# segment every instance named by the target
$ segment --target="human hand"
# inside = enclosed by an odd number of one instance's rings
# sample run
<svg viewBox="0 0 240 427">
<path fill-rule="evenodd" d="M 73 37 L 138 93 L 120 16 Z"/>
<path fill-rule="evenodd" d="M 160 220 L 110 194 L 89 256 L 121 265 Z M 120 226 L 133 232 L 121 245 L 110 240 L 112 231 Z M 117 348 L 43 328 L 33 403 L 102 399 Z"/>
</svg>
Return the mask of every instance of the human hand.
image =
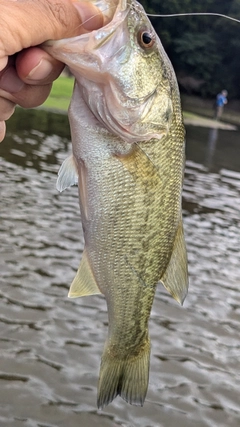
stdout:
<svg viewBox="0 0 240 427">
<path fill-rule="evenodd" d="M 82 1 L 66 0 L 0 0 L 0 25 L 1 29 L 0 38 L 0 143 L 3 139 L 6 131 L 5 122 L 13 113 L 16 104 L 26 108 L 35 107 L 42 104 L 49 95 L 53 81 L 57 78 L 63 69 L 64 65 L 53 58 L 39 47 L 36 46 L 50 39 L 58 39 L 75 36 L 101 27 L 103 23 L 103 15 L 94 5 Z"/>
</svg>

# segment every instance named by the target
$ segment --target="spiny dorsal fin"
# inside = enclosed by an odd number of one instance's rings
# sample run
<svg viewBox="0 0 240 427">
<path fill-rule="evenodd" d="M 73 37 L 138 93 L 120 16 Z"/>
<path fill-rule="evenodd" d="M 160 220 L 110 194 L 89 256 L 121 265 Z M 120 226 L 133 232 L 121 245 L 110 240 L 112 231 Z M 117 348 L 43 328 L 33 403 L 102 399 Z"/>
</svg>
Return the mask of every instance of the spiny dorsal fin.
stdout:
<svg viewBox="0 0 240 427">
<path fill-rule="evenodd" d="M 73 155 L 72 155 L 65 159 L 60 168 L 58 173 L 58 177 L 56 185 L 57 190 L 60 192 L 71 186 L 76 185 L 78 182 L 78 173 L 75 161 Z"/>
<path fill-rule="evenodd" d="M 84 250 L 81 262 L 79 268 L 75 277 L 70 287 L 69 293 L 68 296 L 70 298 L 75 298 L 90 295 L 97 294 L 101 294 L 101 292 L 98 287 L 90 266 L 89 263 L 86 252 L 86 250 Z"/>
<path fill-rule="evenodd" d="M 187 255 L 185 242 L 184 237 L 182 221 L 181 219 L 178 229 L 175 240 L 172 254 L 169 263 L 165 272 L 162 278 L 160 279 L 164 286 L 175 299 L 181 304 L 183 303 L 188 291 L 188 276 Z"/>
</svg>

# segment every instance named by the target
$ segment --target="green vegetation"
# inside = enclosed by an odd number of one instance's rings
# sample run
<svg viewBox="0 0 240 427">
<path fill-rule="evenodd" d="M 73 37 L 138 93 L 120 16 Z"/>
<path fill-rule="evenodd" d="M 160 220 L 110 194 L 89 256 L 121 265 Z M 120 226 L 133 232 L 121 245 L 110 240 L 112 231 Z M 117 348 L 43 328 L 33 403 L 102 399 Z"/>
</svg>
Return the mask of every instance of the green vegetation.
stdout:
<svg viewBox="0 0 240 427">
<path fill-rule="evenodd" d="M 186 16 L 184 17 L 152 18 L 153 24 L 172 62 L 177 75 L 181 90 L 190 94 L 194 93 L 204 97 L 215 96 L 221 89 L 228 89 L 230 99 L 240 99 L 240 87 L 239 83 L 240 65 L 240 41 L 239 36 L 240 24 L 223 18 L 210 16 Z M 213 12 L 228 15 L 235 18 L 240 19 L 240 0 L 203 0 L 199 1 L 193 0 L 168 0 L 164 1 L 154 0 L 139 0 L 149 13 L 168 14 L 172 14 L 196 12 Z"/>
<path fill-rule="evenodd" d="M 240 99 L 240 87 L 239 83 L 240 67 L 240 40 L 239 36 L 240 24 L 223 18 L 211 16 L 184 16 L 186 17 L 151 18 L 154 26 L 173 64 L 182 93 L 199 95 L 204 98 L 215 97 L 217 93 L 223 89 L 228 89 L 229 99 Z M 148 13 L 169 14 L 205 12 L 223 14 L 240 19 L 240 0 L 203 0 L 199 1 L 193 0 L 168 0 L 164 1 L 154 0 L 140 0 Z M 73 81 L 61 76 L 55 83 L 51 95 L 44 105 L 49 108 L 66 110 L 69 102 L 68 95 L 72 88 Z M 67 87 L 63 86 L 64 81 Z"/>
<path fill-rule="evenodd" d="M 240 99 L 240 87 L 239 83 L 240 67 L 240 40 L 239 36 L 240 24 L 223 18 L 211 16 L 184 16 L 186 17 L 151 18 L 154 26 L 173 64 L 182 93 L 199 95 L 204 98 L 215 97 L 217 93 L 223 89 L 228 89 L 229 99 Z M 168 14 L 213 12 L 228 15 L 235 18 L 240 19 L 240 0 L 203 0 L 199 1 L 193 0 L 140 0 L 148 13 Z M 66 77 L 61 77 L 55 83 L 51 95 L 44 105 L 49 108 L 66 110 L 69 102 L 68 95 L 71 91 L 73 82 Z"/>
<path fill-rule="evenodd" d="M 69 105 L 74 83 L 74 78 L 61 76 L 54 82 L 52 90 L 50 95 L 41 108 L 54 111 L 66 113 Z M 211 118 L 213 117 L 213 104 L 212 100 L 203 99 L 198 96 L 197 97 L 192 95 L 191 96 L 182 94 L 182 106 L 184 110 L 184 118 L 189 118 L 192 114 L 200 116 L 203 116 Z M 232 110 L 229 105 L 226 107 L 223 114 L 223 120 L 227 122 L 239 125 L 240 123 L 239 112 L 239 101 L 237 106 L 236 111 Z"/>
<path fill-rule="evenodd" d="M 54 110 L 59 110 L 66 111 L 68 108 L 73 88 L 74 80 L 73 78 L 62 76 L 60 76 L 54 83 L 50 95 L 43 105 L 43 107 Z"/>
<path fill-rule="evenodd" d="M 223 18 L 211 16 L 184 16 L 180 17 L 151 18 L 154 26 L 157 31 L 176 72 L 182 96 L 198 96 L 196 106 L 183 103 L 183 109 L 197 113 L 212 116 L 213 98 L 223 89 L 228 90 L 230 103 L 226 107 L 224 113 L 224 120 L 230 120 L 225 116 L 235 102 L 234 100 L 240 100 L 240 87 L 239 83 L 240 67 L 240 40 L 239 36 L 240 24 Z M 147 12 L 161 14 L 196 13 L 213 12 L 228 15 L 234 18 L 240 19 L 240 0 L 203 0 L 199 1 L 193 0 L 140 0 Z M 68 107 L 73 85 L 73 79 L 61 76 L 54 84 L 51 94 L 43 106 L 52 109 L 66 111 Z M 206 109 L 206 105 L 200 106 L 199 98 L 212 99 Z M 239 103 L 235 111 L 239 115 Z"/>
</svg>

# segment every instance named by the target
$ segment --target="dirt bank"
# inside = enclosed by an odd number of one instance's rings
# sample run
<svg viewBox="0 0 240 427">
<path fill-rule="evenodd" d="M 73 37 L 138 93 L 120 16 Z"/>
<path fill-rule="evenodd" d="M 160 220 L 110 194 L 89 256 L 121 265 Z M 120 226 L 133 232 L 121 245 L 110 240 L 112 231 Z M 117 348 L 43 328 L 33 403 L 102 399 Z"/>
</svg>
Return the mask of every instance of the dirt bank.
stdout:
<svg viewBox="0 0 240 427">
<path fill-rule="evenodd" d="M 186 112 L 184 112 L 183 115 L 184 119 L 184 123 L 187 125 L 206 127 L 218 129 L 233 130 L 237 130 L 237 126 L 231 124 L 200 116 L 192 113 Z"/>
<path fill-rule="evenodd" d="M 213 108 L 214 100 L 212 99 L 203 99 L 199 97 L 195 96 L 191 96 L 183 94 L 181 94 L 182 105 L 183 111 L 190 112 L 194 114 L 202 116 L 213 120 L 214 112 Z M 220 123 L 225 123 L 240 126 L 240 102 L 233 100 L 229 100 L 228 104 L 225 106 L 222 118 Z"/>
</svg>

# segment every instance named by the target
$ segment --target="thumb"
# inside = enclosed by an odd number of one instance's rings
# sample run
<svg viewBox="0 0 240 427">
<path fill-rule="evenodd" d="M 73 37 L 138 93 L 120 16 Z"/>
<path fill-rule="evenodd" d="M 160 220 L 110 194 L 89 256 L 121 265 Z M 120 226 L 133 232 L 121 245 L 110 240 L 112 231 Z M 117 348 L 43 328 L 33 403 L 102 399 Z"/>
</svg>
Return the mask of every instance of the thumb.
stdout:
<svg viewBox="0 0 240 427">
<path fill-rule="evenodd" d="M 16 1 L 0 0 L 0 8 L 1 12 L 0 19 L 1 32 L 0 37 L 0 58 L 12 55 L 20 51 L 25 48 L 38 45 L 50 39 L 58 39 L 70 37 L 101 27 L 103 23 L 103 16 L 99 10 L 92 3 L 79 1 L 63 0 L 20 0 Z"/>
</svg>

